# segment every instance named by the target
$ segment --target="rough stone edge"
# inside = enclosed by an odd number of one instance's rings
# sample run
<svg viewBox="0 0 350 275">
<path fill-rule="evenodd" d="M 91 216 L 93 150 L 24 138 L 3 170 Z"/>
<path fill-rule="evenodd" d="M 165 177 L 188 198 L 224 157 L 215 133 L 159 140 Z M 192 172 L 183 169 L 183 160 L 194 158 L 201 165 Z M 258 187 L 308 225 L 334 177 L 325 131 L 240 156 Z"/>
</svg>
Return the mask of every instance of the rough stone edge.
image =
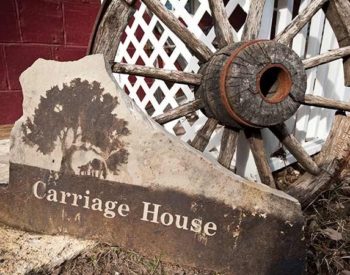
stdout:
<svg viewBox="0 0 350 275">
<path fill-rule="evenodd" d="M 44 268 L 49 270 L 61 264 L 67 260 L 71 259 L 84 252 L 91 249 L 98 244 L 96 243 L 98 242 L 81 240 L 67 236 L 56 236 L 36 234 L 13 229 L 4 225 L 0 224 L 0 274 L 26 274 L 31 271 L 36 272 L 43 270 Z"/>
</svg>

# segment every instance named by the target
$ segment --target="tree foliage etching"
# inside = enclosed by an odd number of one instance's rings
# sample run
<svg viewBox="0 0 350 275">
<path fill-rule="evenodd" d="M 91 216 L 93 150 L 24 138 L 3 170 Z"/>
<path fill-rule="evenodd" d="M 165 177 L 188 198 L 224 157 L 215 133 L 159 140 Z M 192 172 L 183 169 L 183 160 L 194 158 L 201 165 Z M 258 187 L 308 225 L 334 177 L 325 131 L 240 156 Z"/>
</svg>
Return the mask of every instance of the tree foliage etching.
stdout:
<svg viewBox="0 0 350 275">
<path fill-rule="evenodd" d="M 41 97 L 39 105 L 35 110 L 33 119 L 28 118 L 22 126 L 22 130 L 24 134 L 24 142 L 31 146 L 37 146 L 37 150 L 44 154 L 50 153 L 58 146 L 60 146 L 63 154 L 60 172 L 73 174 L 72 163 L 72 157 L 74 153 L 79 150 L 87 151 L 91 150 L 101 157 L 103 161 L 110 171 L 117 175 L 120 165 L 127 162 L 128 156 L 128 152 L 125 148 L 125 143 L 120 139 L 130 133 L 127 127 L 127 122 L 123 119 L 118 118 L 114 112 L 116 107 L 119 103 L 117 98 L 107 93 L 103 94 L 103 89 L 97 81 L 90 83 L 77 77 L 68 85 L 65 84 L 61 90 L 56 86 L 46 92 L 46 97 Z"/>
</svg>

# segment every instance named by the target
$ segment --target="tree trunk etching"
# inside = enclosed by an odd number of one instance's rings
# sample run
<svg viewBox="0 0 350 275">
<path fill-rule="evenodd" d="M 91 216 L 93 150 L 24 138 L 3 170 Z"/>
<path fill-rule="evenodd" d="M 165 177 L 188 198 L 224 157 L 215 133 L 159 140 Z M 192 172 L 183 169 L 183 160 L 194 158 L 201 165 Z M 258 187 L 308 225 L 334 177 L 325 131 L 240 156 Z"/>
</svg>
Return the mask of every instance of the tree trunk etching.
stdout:
<svg viewBox="0 0 350 275">
<path fill-rule="evenodd" d="M 73 155 L 77 150 L 76 146 L 71 146 L 70 148 L 63 151 L 63 156 L 62 156 L 60 172 L 62 173 L 69 174 L 75 174 L 75 173 L 72 167 L 72 159 Z"/>
</svg>

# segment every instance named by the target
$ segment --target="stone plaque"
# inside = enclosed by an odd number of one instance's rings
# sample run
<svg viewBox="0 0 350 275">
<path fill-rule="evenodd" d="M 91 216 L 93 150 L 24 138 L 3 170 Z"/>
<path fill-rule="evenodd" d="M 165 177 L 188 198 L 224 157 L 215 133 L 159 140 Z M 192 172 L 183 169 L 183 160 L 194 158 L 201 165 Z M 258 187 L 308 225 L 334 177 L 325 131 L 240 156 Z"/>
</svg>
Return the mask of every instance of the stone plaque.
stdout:
<svg viewBox="0 0 350 275">
<path fill-rule="evenodd" d="M 163 128 L 142 113 L 116 83 L 102 55 L 93 55 L 74 62 L 59 62 L 40 59 L 22 74 L 20 80 L 24 91 L 23 116 L 16 123 L 11 135 L 10 168 L 10 181 L 8 187 L 0 189 L 0 221 L 25 230 L 53 234 L 67 234 L 83 238 L 94 239 L 133 249 L 144 255 L 159 257 L 163 260 L 232 274 L 302 274 L 304 260 L 303 219 L 299 203 L 293 198 L 281 192 L 260 184 L 251 182 L 233 174 L 177 138 L 165 132 Z"/>
</svg>

